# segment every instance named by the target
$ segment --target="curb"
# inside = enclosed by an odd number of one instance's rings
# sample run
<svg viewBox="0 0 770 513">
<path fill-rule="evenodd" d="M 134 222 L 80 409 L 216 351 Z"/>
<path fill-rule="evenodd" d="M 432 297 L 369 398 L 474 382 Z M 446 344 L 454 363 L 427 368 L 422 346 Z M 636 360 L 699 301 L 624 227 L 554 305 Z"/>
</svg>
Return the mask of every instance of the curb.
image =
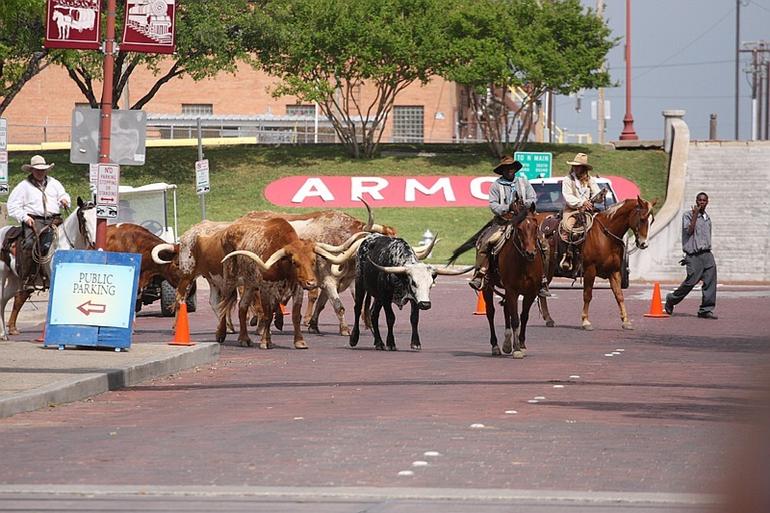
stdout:
<svg viewBox="0 0 770 513">
<path fill-rule="evenodd" d="M 132 386 L 147 380 L 164 376 L 186 369 L 216 361 L 220 352 L 220 345 L 216 343 L 199 343 L 192 347 L 180 349 L 180 352 L 169 357 L 164 357 L 137 363 L 124 368 L 99 370 L 28 391 L 21 392 L 0 398 L 0 418 L 8 417 L 18 413 L 33 411 L 54 404 L 60 404 L 77 401 L 109 391 Z"/>
</svg>

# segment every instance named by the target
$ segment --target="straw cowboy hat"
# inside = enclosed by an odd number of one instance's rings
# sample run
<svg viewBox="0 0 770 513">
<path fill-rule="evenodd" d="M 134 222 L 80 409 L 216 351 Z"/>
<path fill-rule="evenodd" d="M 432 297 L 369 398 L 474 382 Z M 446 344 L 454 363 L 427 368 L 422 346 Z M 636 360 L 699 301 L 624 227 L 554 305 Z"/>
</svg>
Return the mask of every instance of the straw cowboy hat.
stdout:
<svg viewBox="0 0 770 513">
<path fill-rule="evenodd" d="M 502 175 L 503 169 L 509 167 L 513 167 L 514 171 L 517 172 L 523 167 L 522 163 L 516 160 L 510 155 L 504 155 L 501 159 L 499 163 L 493 170 L 494 173 Z"/>
<path fill-rule="evenodd" d="M 594 168 L 588 162 L 588 156 L 584 153 L 577 153 L 575 157 L 572 161 L 567 161 L 566 163 L 572 166 L 585 166 L 588 170 L 592 170 Z"/>
<path fill-rule="evenodd" d="M 52 163 L 47 165 L 45 158 L 39 155 L 36 155 L 31 158 L 29 165 L 28 163 L 21 166 L 24 171 L 41 170 L 47 170 L 51 168 L 56 164 Z"/>
</svg>

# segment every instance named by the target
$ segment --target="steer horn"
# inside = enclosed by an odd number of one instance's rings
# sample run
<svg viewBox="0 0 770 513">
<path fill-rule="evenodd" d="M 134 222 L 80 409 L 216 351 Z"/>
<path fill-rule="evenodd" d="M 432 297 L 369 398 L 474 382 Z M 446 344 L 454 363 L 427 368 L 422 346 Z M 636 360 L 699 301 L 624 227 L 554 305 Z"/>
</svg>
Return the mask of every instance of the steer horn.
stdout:
<svg viewBox="0 0 770 513">
<path fill-rule="evenodd" d="M 445 268 L 436 268 L 435 270 L 438 275 L 457 275 L 464 274 L 476 268 L 474 266 L 470 266 L 463 269 L 457 270 L 453 270 Z"/>
<path fill-rule="evenodd" d="M 429 256 L 435 245 L 440 240 L 437 235 L 425 246 L 419 246 L 413 247 L 413 250 L 418 259 L 419 260 L 423 260 Z"/>
<path fill-rule="evenodd" d="M 337 246 L 321 242 L 316 242 L 316 246 L 321 248 L 329 252 L 334 253 L 339 253 L 345 251 L 357 240 L 369 235 L 370 232 L 362 231 L 356 233 L 351 236 L 342 244 Z"/>
<path fill-rule="evenodd" d="M 368 219 L 367 224 L 363 227 L 363 231 L 370 232 L 372 231 L 372 229 L 374 221 L 372 211 L 370 207 L 366 201 L 361 197 L 359 197 L 359 199 L 365 206 L 367 210 L 368 214 Z"/>
<path fill-rule="evenodd" d="M 336 264 L 340 265 L 344 263 L 358 250 L 359 246 L 363 243 L 363 239 L 354 240 L 354 241 L 347 250 L 340 254 L 335 254 L 328 251 L 317 243 L 315 245 L 315 253 L 320 256 L 326 259 L 333 264 Z"/>
<path fill-rule="evenodd" d="M 378 269 L 383 272 L 395 274 L 404 274 L 408 272 L 407 267 L 403 266 L 381 266 L 370 259 L 372 258 L 368 258 L 369 262 Z"/>
<path fill-rule="evenodd" d="M 154 246 L 151 253 L 153 261 L 158 264 L 168 264 L 172 263 L 172 260 L 168 260 L 168 261 L 161 259 L 159 255 L 161 251 L 175 251 L 175 248 L 173 244 L 165 243 Z"/>
<path fill-rule="evenodd" d="M 238 255 L 243 255 L 248 257 L 255 261 L 260 268 L 264 271 L 268 271 L 276 262 L 285 256 L 286 252 L 284 249 L 279 249 L 271 255 L 267 262 L 263 262 L 257 254 L 247 250 L 236 250 L 226 255 L 221 261 L 223 263 L 231 257 Z"/>
</svg>

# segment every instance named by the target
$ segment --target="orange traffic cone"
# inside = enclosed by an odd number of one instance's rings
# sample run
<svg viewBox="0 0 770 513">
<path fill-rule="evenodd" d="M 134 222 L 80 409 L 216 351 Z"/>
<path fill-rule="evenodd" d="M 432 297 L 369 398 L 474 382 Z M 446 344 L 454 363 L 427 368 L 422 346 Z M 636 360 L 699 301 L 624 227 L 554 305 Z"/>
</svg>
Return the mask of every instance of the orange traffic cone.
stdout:
<svg viewBox="0 0 770 513">
<path fill-rule="evenodd" d="M 658 282 L 655 282 L 654 285 L 653 293 L 649 312 L 643 315 L 646 317 L 661 318 L 665 318 L 670 316 L 663 311 L 662 303 L 661 299 L 660 286 Z"/>
<path fill-rule="evenodd" d="M 479 292 L 477 295 L 477 300 L 476 311 L 472 313 L 474 314 L 472 315 L 486 315 L 486 306 L 484 298 L 482 293 Z"/>
<path fill-rule="evenodd" d="M 45 322 L 43 325 L 43 329 L 41 334 L 37 339 L 36 337 L 35 342 L 43 343 L 45 340 L 46 326 Z"/>
<path fill-rule="evenodd" d="M 188 317 L 186 302 L 180 302 L 178 306 L 174 340 L 168 343 L 171 345 L 177 345 L 186 346 L 195 345 L 195 343 L 190 340 L 190 335 Z"/>
</svg>

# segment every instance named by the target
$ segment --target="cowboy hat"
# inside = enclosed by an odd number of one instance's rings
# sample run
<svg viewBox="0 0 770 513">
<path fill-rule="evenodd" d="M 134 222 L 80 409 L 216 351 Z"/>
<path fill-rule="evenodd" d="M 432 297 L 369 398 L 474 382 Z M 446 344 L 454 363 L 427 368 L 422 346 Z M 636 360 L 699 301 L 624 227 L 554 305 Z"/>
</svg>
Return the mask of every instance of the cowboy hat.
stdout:
<svg viewBox="0 0 770 513">
<path fill-rule="evenodd" d="M 502 175 L 503 170 L 504 168 L 513 167 L 514 171 L 517 172 L 523 167 L 522 163 L 516 160 L 510 155 L 504 155 L 501 159 L 499 163 L 493 170 L 494 173 Z"/>
<path fill-rule="evenodd" d="M 590 170 L 594 167 L 588 164 L 588 156 L 584 153 L 577 153 L 575 157 L 572 161 L 567 161 L 566 163 L 572 166 L 583 166 Z"/>
<path fill-rule="evenodd" d="M 38 155 L 34 155 L 31 159 L 29 164 L 22 165 L 22 169 L 25 171 L 40 170 L 47 170 L 54 166 L 55 163 L 47 164 L 43 156 Z"/>
</svg>

